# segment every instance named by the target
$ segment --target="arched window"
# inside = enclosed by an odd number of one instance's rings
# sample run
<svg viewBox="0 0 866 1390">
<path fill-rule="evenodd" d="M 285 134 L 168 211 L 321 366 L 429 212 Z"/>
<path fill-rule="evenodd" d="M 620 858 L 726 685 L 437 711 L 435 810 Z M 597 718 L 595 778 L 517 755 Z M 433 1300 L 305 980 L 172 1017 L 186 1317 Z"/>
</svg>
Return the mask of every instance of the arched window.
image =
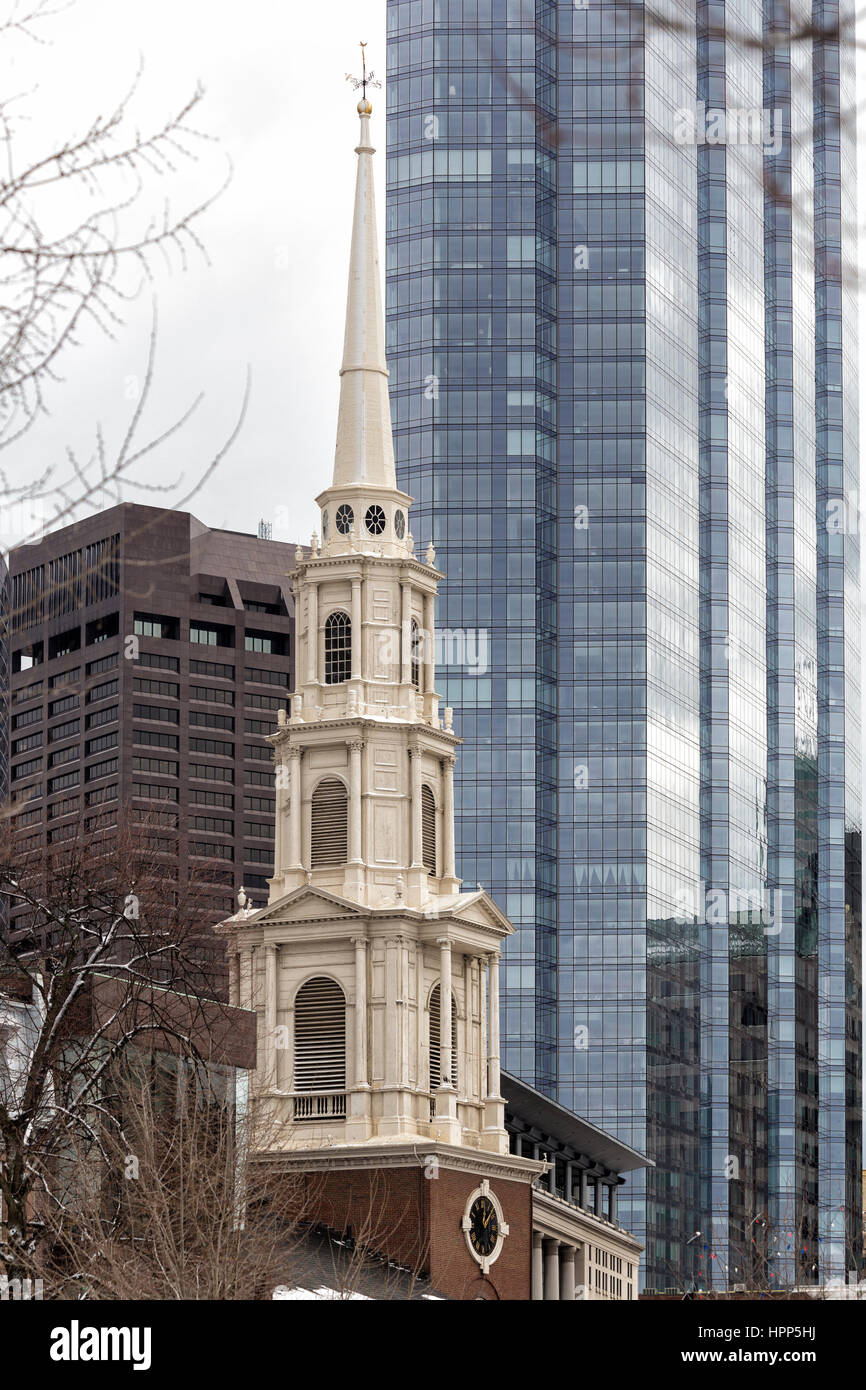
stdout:
<svg viewBox="0 0 866 1390">
<path fill-rule="evenodd" d="M 339 778 L 324 778 L 313 791 L 311 802 L 311 851 L 310 862 L 312 868 L 345 864 L 347 860 L 347 840 L 348 800 L 346 787 Z"/>
<path fill-rule="evenodd" d="M 436 983 L 431 993 L 429 1007 L 429 1088 L 432 1094 L 442 1083 L 441 1062 L 441 993 L 440 984 Z M 456 1002 L 452 996 L 451 1025 L 451 1058 L 452 1083 L 456 1086 L 457 1082 L 457 1015 Z"/>
<path fill-rule="evenodd" d="M 429 874 L 435 876 L 437 871 L 436 854 L 436 810 L 434 797 L 431 788 L 424 783 L 421 790 L 422 855 L 422 861 Z"/>
<path fill-rule="evenodd" d="M 335 981 L 326 977 L 315 977 L 304 984 L 296 995 L 294 1013 L 294 1075 L 293 1088 L 295 1092 L 341 1092 L 346 1088 L 346 1002 L 342 989 Z"/>
<path fill-rule="evenodd" d="M 328 616 L 325 626 L 325 683 L 330 684 L 340 683 L 351 679 L 351 620 L 345 612 L 337 611 Z"/>
<path fill-rule="evenodd" d="M 411 682 L 415 689 L 420 691 L 421 687 L 421 635 L 417 621 L 413 618 L 411 624 L 411 644 L 410 648 L 411 658 Z"/>
</svg>

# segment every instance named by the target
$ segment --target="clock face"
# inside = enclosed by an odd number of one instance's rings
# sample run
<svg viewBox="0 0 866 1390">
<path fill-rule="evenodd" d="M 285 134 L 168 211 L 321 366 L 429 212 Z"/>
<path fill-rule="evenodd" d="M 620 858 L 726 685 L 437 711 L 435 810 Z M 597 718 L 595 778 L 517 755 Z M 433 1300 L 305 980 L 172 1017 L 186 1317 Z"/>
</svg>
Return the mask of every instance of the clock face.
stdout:
<svg viewBox="0 0 866 1390">
<path fill-rule="evenodd" d="M 490 1197 L 483 1195 L 476 1198 L 470 1207 L 468 1237 L 472 1248 L 477 1257 L 483 1259 L 492 1255 L 500 1237 L 500 1228 L 497 1212 Z"/>
</svg>

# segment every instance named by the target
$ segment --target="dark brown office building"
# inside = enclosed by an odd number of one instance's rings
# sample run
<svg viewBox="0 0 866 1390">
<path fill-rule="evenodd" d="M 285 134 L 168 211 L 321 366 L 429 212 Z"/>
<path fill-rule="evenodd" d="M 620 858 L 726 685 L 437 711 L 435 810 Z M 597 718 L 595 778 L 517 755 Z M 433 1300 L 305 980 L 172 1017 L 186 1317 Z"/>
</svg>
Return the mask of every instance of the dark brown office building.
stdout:
<svg viewBox="0 0 866 1390">
<path fill-rule="evenodd" d="M 237 890 L 243 882 L 255 904 L 267 901 L 267 879 L 273 870 L 274 782 L 270 747 L 264 740 L 288 701 L 294 652 L 293 600 L 287 574 L 294 566 L 295 546 L 237 532 L 209 529 L 188 513 L 124 503 L 11 553 L 9 650 L 11 673 L 9 786 L 16 803 L 26 802 L 15 820 L 21 851 L 43 851 L 73 835 L 110 828 L 124 816 L 158 827 L 160 857 L 182 892 L 192 877 L 202 887 L 196 898 L 212 922 L 233 909 Z"/>
</svg>

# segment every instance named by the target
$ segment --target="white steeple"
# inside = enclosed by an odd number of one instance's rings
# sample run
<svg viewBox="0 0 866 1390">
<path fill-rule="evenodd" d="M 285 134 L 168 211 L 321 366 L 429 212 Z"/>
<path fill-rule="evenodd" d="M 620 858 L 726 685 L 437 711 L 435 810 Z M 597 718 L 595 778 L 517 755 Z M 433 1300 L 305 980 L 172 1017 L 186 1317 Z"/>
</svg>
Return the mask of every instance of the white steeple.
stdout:
<svg viewBox="0 0 866 1390">
<path fill-rule="evenodd" d="M 358 158 L 348 284 L 347 305 L 333 481 L 333 486 L 360 484 L 396 489 L 396 482 L 387 383 L 389 375 L 386 364 L 372 158 L 374 151 L 370 136 L 371 103 L 365 99 L 358 103 L 361 136 L 356 151 Z"/>
<path fill-rule="evenodd" d="M 358 157 L 336 445 L 332 485 L 316 499 L 322 510 L 321 555 L 336 556 L 351 552 L 402 557 L 413 554 L 413 541 L 407 521 L 411 498 L 397 487 L 391 426 L 375 208 L 370 123 L 372 105 L 366 98 L 357 104 L 362 134 L 356 152 Z"/>
<path fill-rule="evenodd" d="M 323 525 L 306 558 L 299 548 L 292 577 L 295 600 L 295 694 L 270 738 L 276 767 L 274 870 L 268 907 L 249 916 L 243 909 L 223 925 L 233 951 L 232 998 L 261 1010 L 264 1025 L 252 1096 L 279 1134 L 268 1145 L 287 1149 L 383 1139 L 433 1139 L 505 1155 L 504 1103 L 499 1091 L 498 963 L 501 945 L 514 929 L 482 890 L 463 893 L 455 868 L 454 769 L 458 738 L 435 690 L 434 608 L 439 579 L 432 543 L 417 556 L 407 520 L 411 498 L 395 485 L 369 139 L 370 102 L 359 103 L 361 123 L 334 482 L 318 499 Z M 338 1022 L 332 1052 L 307 1066 L 299 1022 L 307 990 L 321 1016 L 351 1019 L 351 1029 Z M 275 1045 L 281 1026 L 295 1039 L 287 1050 Z"/>
</svg>

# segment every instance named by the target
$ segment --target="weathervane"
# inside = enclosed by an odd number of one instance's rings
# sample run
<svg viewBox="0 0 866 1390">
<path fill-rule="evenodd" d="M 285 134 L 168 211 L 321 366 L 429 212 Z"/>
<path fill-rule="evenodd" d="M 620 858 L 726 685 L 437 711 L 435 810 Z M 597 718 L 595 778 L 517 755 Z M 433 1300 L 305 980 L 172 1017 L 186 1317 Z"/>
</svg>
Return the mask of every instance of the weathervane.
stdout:
<svg viewBox="0 0 866 1390">
<path fill-rule="evenodd" d="M 352 84 L 354 90 L 362 88 L 362 100 L 366 102 L 366 95 L 367 87 L 380 88 L 382 83 L 375 79 L 375 75 L 372 70 L 368 73 L 366 69 L 365 50 L 367 44 L 361 40 L 360 44 L 362 60 L 362 78 L 356 78 L 350 74 L 346 74 L 346 80 Z"/>
</svg>

